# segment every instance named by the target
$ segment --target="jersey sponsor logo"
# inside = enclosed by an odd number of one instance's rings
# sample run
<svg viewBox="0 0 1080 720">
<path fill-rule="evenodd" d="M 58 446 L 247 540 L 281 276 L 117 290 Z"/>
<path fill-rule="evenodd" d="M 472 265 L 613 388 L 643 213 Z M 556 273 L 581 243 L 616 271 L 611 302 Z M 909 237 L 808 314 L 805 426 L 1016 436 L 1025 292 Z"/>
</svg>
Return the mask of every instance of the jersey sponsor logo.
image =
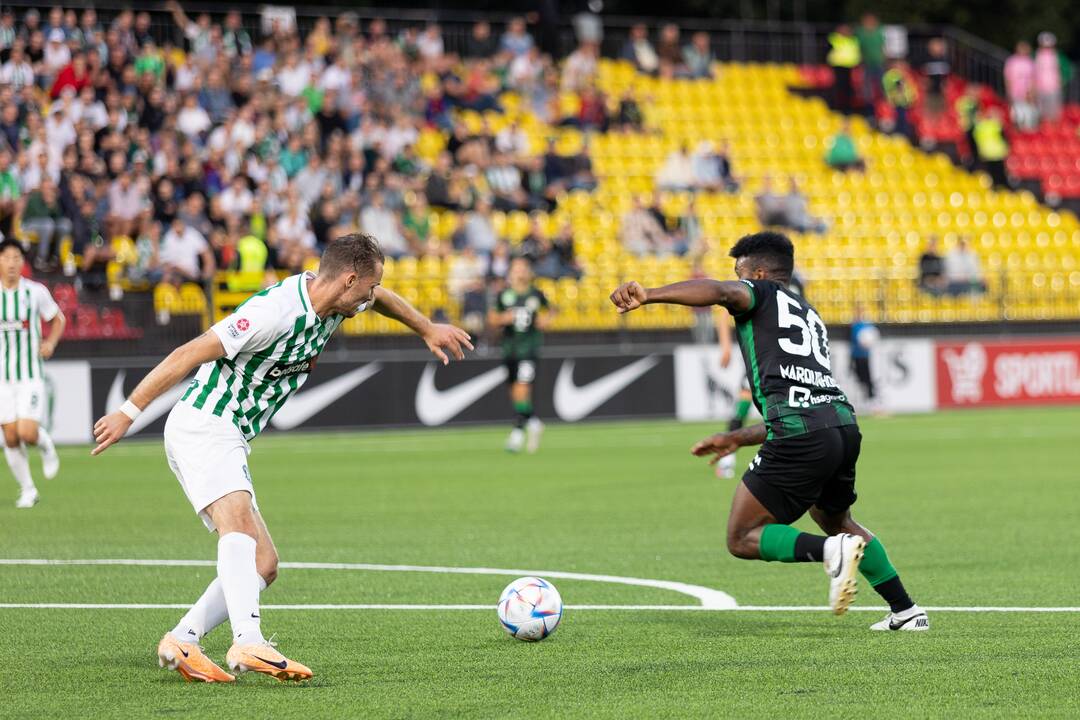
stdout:
<svg viewBox="0 0 1080 720">
<path fill-rule="evenodd" d="M 246 331 L 249 329 L 250 325 L 249 321 L 245 318 L 241 318 L 237 320 L 236 325 L 237 330 L 241 332 L 241 333 Z"/>
<path fill-rule="evenodd" d="M 786 379 L 801 383 L 824 388 L 834 388 L 838 386 L 831 375 L 799 366 L 789 365 L 781 365 L 780 370 L 781 376 Z"/>
<path fill-rule="evenodd" d="M 435 387 L 436 364 L 430 363 L 425 366 L 418 384 L 415 402 L 416 415 L 422 423 L 429 426 L 440 425 L 454 418 L 485 395 L 506 381 L 507 377 L 507 370 L 505 366 L 495 368 L 451 388 L 441 390 Z"/>
<path fill-rule="evenodd" d="M 586 417 L 659 363 L 658 357 L 650 355 L 607 375 L 582 386 L 576 385 L 573 380 L 575 362 L 571 360 L 564 361 L 556 379 L 554 391 L 554 405 L 556 413 L 561 419 L 573 422 Z"/>
<path fill-rule="evenodd" d="M 846 395 L 814 395 L 810 389 L 798 386 L 791 386 L 789 390 L 788 406 L 792 407 L 801 408 L 808 408 L 815 405 L 828 404 L 834 402 L 847 402 Z"/>
<path fill-rule="evenodd" d="M 315 368 L 318 355 L 295 362 L 275 365 L 266 372 L 266 377 L 275 380 L 279 380 L 288 377 L 301 374 L 309 373 Z"/>
<path fill-rule="evenodd" d="M 340 376 L 305 391 L 296 393 L 275 414 L 271 423 L 277 429 L 288 430 L 299 426 L 331 404 L 379 372 L 382 368 L 380 363 L 374 362 L 350 371 Z"/>
<path fill-rule="evenodd" d="M 30 322 L 27 318 L 26 320 L 9 320 L 0 322 L 0 332 L 15 331 L 22 331 L 29 330 L 30 326 Z"/>
</svg>

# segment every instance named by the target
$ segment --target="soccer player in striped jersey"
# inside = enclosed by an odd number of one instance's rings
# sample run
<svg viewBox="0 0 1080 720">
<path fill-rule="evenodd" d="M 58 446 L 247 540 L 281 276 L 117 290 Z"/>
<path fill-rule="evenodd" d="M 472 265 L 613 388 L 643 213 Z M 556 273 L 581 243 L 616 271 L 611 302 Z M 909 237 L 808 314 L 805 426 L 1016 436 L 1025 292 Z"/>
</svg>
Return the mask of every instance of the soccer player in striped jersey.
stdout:
<svg viewBox="0 0 1080 720">
<path fill-rule="evenodd" d="M 139 383 L 121 408 L 96 422 L 94 456 L 122 438 L 141 409 L 198 368 L 195 378 L 169 415 L 164 434 L 167 459 L 191 504 L 211 532 L 218 532 L 217 577 L 176 627 L 162 638 L 158 648 L 159 664 L 178 670 L 186 679 L 226 683 L 236 679 L 208 658 L 198 645 L 200 638 L 228 618 L 235 638 L 225 660 L 235 672 L 256 671 L 284 680 L 305 680 L 313 675 L 307 667 L 285 657 L 264 639 L 260 626 L 259 595 L 277 576 L 278 555 L 258 507 L 247 461 L 250 443 L 307 378 L 326 342 L 345 319 L 370 308 L 411 328 L 445 365 L 449 354 L 462 360 L 464 347 L 472 351 L 469 335 L 455 326 L 433 323 L 392 291 L 382 288 L 383 254 L 375 238 L 365 234 L 350 234 L 333 240 L 323 253 L 318 274 L 304 273 L 290 277 L 248 299 L 206 333 L 173 351 Z"/>
<path fill-rule="evenodd" d="M 45 286 L 21 276 L 24 260 L 23 247 L 15 240 L 4 240 L 0 245 L 0 366 L 0 425 L 3 429 L 6 460 L 21 489 L 16 508 L 32 508 L 40 498 L 31 474 L 26 445 L 37 445 L 42 452 L 43 474 L 50 480 L 59 470 L 59 459 L 51 438 L 41 423 L 46 402 L 43 361 L 52 356 L 65 327 L 65 318 Z M 42 339 L 42 320 L 49 324 L 49 334 Z"/>
</svg>

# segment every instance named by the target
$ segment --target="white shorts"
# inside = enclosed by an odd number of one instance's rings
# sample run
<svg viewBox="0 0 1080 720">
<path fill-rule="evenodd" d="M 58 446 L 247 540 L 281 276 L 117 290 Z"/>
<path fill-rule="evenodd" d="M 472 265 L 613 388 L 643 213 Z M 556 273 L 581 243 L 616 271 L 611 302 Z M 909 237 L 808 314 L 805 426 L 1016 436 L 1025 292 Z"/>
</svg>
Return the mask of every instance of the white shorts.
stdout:
<svg viewBox="0 0 1080 720">
<path fill-rule="evenodd" d="M 205 510 L 210 504 L 232 492 L 243 491 L 250 493 L 253 510 L 258 510 L 247 460 L 251 448 L 238 428 L 228 420 L 197 409 L 185 403 L 177 403 L 168 416 L 164 431 L 164 437 L 167 460 L 192 505 L 210 532 L 217 530 Z"/>
<path fill-rule="evenodd" d="M 0 383 L 0 424 L 10 424 L 20 419 L 31 420 L 40 424 L 42 420 L 46 398 L 44 382 L 40 378 L 20 381 Z"/>
</svg>

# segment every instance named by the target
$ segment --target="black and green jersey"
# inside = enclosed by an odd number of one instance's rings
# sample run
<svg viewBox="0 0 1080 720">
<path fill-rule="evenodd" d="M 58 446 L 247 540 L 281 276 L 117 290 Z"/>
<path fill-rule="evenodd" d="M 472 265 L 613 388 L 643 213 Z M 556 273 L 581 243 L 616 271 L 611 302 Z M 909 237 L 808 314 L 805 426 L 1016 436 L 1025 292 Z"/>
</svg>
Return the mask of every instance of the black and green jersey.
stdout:
<svg viewBox="0 0 1080 720">
<path fill-rule="evenodd" d="M 548 298 L 539 290 L 531 286 L 522 294 L 510 288 L 503 290 L 496 299 L 496 308 L 497 312 L 513 311 L 513 322 L 504 326 L 502 346 L 504 358 L 517 359 L 535 359 L 538 355 L 543 339 L 542 333 L 537 325 L 537 318 L 540 311 L 549 308 Z"/>
<path fill-rule="evenodd" d="M 819 429 L 856 424 L 854 410 L 832 376 L 826 327 L 817 313 L 802 296 L 775 282 L 763 280 L 744 280 L 752 295 L 752 305 L 748 311 L 734 316 L 739 341 L 755 405 L 765 420 L 769 439 L 796 436 Z"/>
</svg>

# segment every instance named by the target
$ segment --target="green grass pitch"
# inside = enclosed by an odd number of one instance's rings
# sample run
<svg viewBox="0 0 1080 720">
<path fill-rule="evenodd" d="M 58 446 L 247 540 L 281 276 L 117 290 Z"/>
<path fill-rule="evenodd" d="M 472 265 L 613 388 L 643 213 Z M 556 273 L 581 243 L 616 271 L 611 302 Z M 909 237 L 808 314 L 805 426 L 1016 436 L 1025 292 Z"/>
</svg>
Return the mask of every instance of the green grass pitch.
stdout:
<svg viewBox="0 0 1080 720">
<path fill-rule="evenodd" d="M 1080 717 L 1079 613 L 932 611 L 930 634 L 875 634 L 866 629 L 878 612 L 852 612 L 840 619 L 820 611 L 575 610 L 574 605 L 694 605 L 695 598 L 668 590 L 580 580 L 554 580 L 569 608 L 556 635 L 538 645 L 514 641 L 497 626 L 493 603 L 512 576 L 286 568 L 262 599 L 266 605 L 357 604 L 486 604 L 491 610 L 263 609 L 263 626 L 285 653 L 311 666 L 317 676 L 304 686 L 284 685 L 263 676 L 244 676 L 233 686 L 193 685 L 157 667 L 154 647 L 182 609 L 0 608 L 0 718 L 368 718 L 547 717 L 636 718 L 687 717 Z M 821 606 L 828 588 L 819 566 L 745 562 L 727 556 L 722 538 L 734 482 L 718 480 L 687 448 L 711 429 L 708 425 L 639 422 L 551 426 L 537 456 L 508 456 L 501 450 L 505 428 L 343 434 L 278 434 L 255 441 L 251 464 L 260 504 L 284 561 L 535 569 L 670 580 L 723 590 L 745 606 Z M 965 412 L 866 420 L 855 516 L 880 535 L 917 602 L 934 607 L 1076 607 L 1080 553 L 1076 524 L 1080 498 L 1077 440 L 1080 408 Z M 0 508 L 0 559 L 123 558 L 213 560 L 216 541 L 195 517 L 166 465 L 160 442 L 125 442 L 93 460 L 84 448 L 65 448 L 60 478 L 39 484 L 43 501 L 31 511 L 15 511 L 13 481 Z M 212 576 L 212 567 L 0 565 L 0 603 L 174 604 L 194 601 Z M 222 627 L 203 640 L 212 657 L 222 663 L 230 634 Z M 864 584 L 856 606 L 881 606 L 881 600 Z"/>
</svg>

